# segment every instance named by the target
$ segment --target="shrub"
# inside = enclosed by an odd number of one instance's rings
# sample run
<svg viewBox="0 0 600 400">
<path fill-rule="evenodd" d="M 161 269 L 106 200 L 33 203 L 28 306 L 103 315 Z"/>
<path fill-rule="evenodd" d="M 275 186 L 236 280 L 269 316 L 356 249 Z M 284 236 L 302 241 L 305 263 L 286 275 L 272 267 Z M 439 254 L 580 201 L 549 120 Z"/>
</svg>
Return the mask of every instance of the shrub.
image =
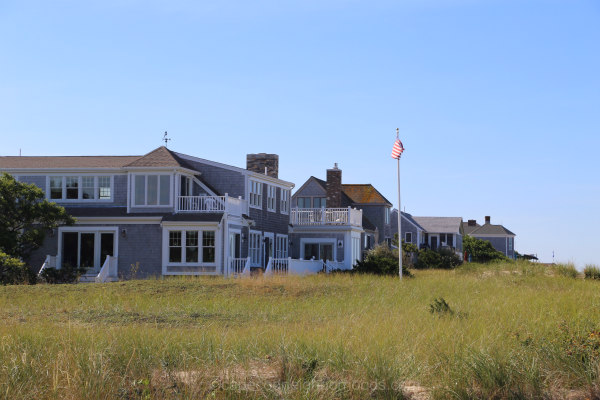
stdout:
<svg viewBox="0 0 600 400">
<path fill-rule="evenodd" d="M 42 272 L 40 277 L 46 282 L 52 284 L 75 283 L 79 280 L 80 276 L 84 274 L 87 268 L 83 268 L 73 267 L 69 264 L 65 264 L 60 269 L 52 268 L 45 268 Z"/>
<path fill-rule="evenodd" d="M 600 269 L 598 266 L 589 264 L 584 268 L 584 275 L 585 279 L 592 279 L 596 280 L 600 279 Z"/>
<path fill-rule="evenodd" d="M 30 270 L 25 264 L 25 263 L 16 258 L 12 257 L 1 251 L 0 252 L 0 284 L 4 285 L 11 284 L 22 284 L 36 281 L 31 276 Z"/>
<path fill-rule="evenodd" d="M 364 261 L 358 261 L 354 267 L 354 270 L 359 273 L 368 273 L 382 275 L 398 275 L 399 262 L 397 250 L 396 252 L 383 245 L 380 245 L 367 252 L 363 260 Z M 412 275 L 408 270 L 404 264 L 402 270 L 403 272 L 403 276 L 411 277 Z"/>
<path fill-rule="evenodd" d="M 452 249 L 442 248 L 437 251 L 426 249 L 421 250 L 418 255 L 418 259 L 415 268 L 420 269 L 426 269 L 430 268 L 439 269 L 453 269 L 462 264 L 462 262 L 460 258 Z"/>
<path fill-rule="evenodd" d="M 563 276 L 571 278 L 577 278 L 578 276 L 578 272 L 574 265 L 571 263 L 567 263 L 569 264 L 557 264 L 554 268 L 557 274 Z"/>
<path fill-rule="evenodd" d="M 468 235 L 463 236 L 463 248 L 466 253 L 471 256 L 471 261 L 485 263 L 490 261 L 499 260 L 505 261 L 508 260 L 504 255 L 504 254 L 496 250 L 489 241 L 485 240 L 478 239 Z"/>
</svg>

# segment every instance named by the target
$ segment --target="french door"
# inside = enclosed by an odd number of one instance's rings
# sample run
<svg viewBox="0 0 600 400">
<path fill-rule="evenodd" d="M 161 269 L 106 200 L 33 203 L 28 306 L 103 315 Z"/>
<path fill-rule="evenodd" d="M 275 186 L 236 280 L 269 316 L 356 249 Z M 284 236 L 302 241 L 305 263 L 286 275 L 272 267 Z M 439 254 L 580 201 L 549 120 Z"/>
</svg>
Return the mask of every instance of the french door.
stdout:
<svg viewBox="0 0 600 400">
<path fill-rule="evenodd" d="M 114 232 L 108 232 L 96 231 L 92 232 L 80 231 L 68 231 L 62 233 L 61 260 L 63 266 L 81 267 L 86 268 L 86 273 L 98 273 L 107 256 L 114 256 L 114 251 L 116 247 L 116 237 Z"/>
</svg>

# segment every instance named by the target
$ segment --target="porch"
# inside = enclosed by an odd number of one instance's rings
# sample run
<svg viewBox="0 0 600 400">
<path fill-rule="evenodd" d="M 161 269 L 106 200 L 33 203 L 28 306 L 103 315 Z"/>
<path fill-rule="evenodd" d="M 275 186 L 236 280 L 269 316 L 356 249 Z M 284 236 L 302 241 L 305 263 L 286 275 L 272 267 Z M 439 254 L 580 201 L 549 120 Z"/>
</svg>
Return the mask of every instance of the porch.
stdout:
<svg viewBox="0 0 600 400">
<path fill-rule="evenodd" d="M 348 225 L 362 227 L 362 210 L 354 209 L 350 207 L 345 208 L 295 208 L 291 209 L 290 218 L 290 224 L 294 225 L 305 226 L 332 225 Z"/>
<path fill-rule="evenodd" d="M 226 213 L 235 216 L 240 216 L 245 213 L 247 213 L 247 202 L 239 196 L 238 198 L 230 197 L 227 193 L 223 196 L 177 196 L 176 207 L 176 213 Z"/>
</svg>

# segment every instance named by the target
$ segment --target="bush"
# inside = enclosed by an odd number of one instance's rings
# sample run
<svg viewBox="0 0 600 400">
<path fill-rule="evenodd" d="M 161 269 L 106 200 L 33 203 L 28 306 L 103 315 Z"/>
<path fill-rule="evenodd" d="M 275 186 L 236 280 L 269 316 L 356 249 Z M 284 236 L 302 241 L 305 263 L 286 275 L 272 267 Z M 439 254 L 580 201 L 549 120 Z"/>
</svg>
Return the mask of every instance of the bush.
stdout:
<svg viewBox="0 0 600 400">
<path fill-rule="evenodd" d="M 563 276 L 571 278 L 577 278 L 579 273 L 575 267 L 572 263 L 567 263 L 569 264 L 557 264 L 554 268 L 557 274 Z"/>
<path fill-rule="evenodd" d="M 32 277 L 29 268 L 23 262 L 16 258 L 12 257 L 1 251 L 0 252 L 0 284 L 4 285 L 11 284 L 21 284 L 30 283 L 36 281 Z"/>
<path fill-rule="evenodd" d="M 53 268 L 45 268 L 42 272 L 40 276 L 44 281 L 50 284 L 75 283 L 79 280 L 80 276 L 84 274 L 86 270 L 86 268 L 73 267 L 67 264 L 62 266 L 63 267 L 59 269 Z"/>
<path fill-rule="evenodd" d="M 420 269 L 453 269 L 462 264 L 462 262 L 459 256 L 453 251 L 450 249 L 442 248 L 437 251 L 426 249 L 421 250 L 418 255 L 418 259 L 415 268 Z"/>
<path fill-rule="evenodd" d="M 366 255 L 362 261 L 357 261 L 357 263 L 354 267 L 354 270 L 359 273 L 368 273 L 382 275 L 398 275 L 399 261 L 397 251 L 395 252 L 384 245 L 379 245 L 366 253 Z M 411 277 L 412 275 L 408 270 L 404 264 L 402 269 L 403 273 L 403 276 Z"/>
<path fill-rule="evenodd" d="M 584 269 L 584 275 L 585 279 L 590 279 L 599 280 L 600 278 L 600 269 L 599 267 L 594 265 L 588 264 Z"/>
<path fill-rule="evenodd" d="M 496 260 L 507 261 L 508 259 L 504 254 L 496 250 L 489 241 L 478 239 L 468 235 L 463 236 L 463 248 L 466 253 L 471 256 L 471 261 L 476 262 L 485 263 Z"/>
</svg>

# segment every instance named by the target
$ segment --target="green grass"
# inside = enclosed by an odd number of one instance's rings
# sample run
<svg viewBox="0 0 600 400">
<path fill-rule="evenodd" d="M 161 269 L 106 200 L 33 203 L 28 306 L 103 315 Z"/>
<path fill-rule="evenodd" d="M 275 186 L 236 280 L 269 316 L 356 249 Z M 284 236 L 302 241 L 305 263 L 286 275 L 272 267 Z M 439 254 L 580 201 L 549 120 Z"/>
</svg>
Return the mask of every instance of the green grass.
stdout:
<svg viewBox="0 0 600 400">
<path fill-rule="evenodd" d="M 99 284 L 13 286 L 0 287 L 0 398 L 12 399 L 279 398 L 408 398 L 417 391 L 434 398 L 582 398 L 599 396 L 600 282 L 565 277 L 558 271 L 527 263 L 501 263 L 488 266 L 470 264 L 453 271 L 426 270 L 414 271 L 415 278 L 400 281 L 394 277 L 336 275 L 328 276 L 229 279 L 219 278 L 181 278 Z M 430 312 L 441 304 L 442 298 L 451 311 Z"/>
</svg>

